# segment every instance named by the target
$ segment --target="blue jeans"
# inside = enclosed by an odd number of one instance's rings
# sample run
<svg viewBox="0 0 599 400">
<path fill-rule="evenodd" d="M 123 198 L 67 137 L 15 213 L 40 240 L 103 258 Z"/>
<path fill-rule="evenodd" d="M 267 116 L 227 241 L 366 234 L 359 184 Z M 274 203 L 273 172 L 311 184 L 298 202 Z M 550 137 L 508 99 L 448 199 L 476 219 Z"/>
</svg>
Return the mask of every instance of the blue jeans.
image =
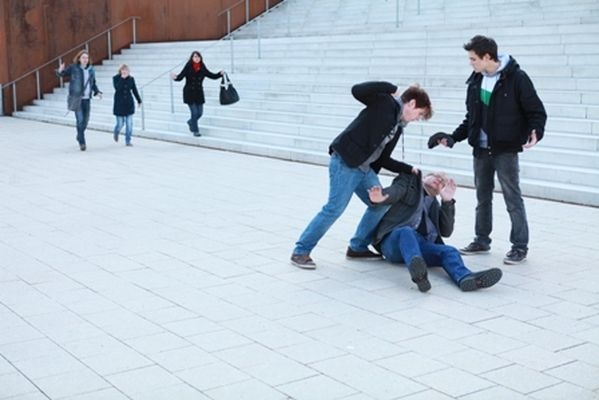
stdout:
<svg viewBox="0 0 599 400">
<path fill-rule="evenodd" d="M 492 230 L 492 201 L 494 185 L 494 176 L 496 171 L 502 190 L 504 200 L 511 222 L 510 240 L 513 248 L 528 250 L 529 234 L 526 214 L 519 184 L 519 162 L 518 153 L 505 153 L 492 155 L 485 152 L 474 158 L 474 174 L 477 200 L 475 230 L 475 241 L 488 245 L 491 243 L 490 234 Z"/>
<path fill-rule="evenodd" d="M 84 134 L 88 124 L 90 113 L 90 99 L 81 99 L 81 105 L 79 110 L 75 111 L 76 123 L 77 134 L 76 139 L 81 145 L 86 143 Z"/>
<path fill-rule="evenodd" d="M 329 193 L 328 200 L 321 210 L 312 220 L 301 235 L 292 254 L 309 254 L 323 236 L 344 211 L 349 203 L 354 192 L 368 207 L 359 224 L 355 234 L 350 243 L 352 249 L 358 251 L 365 250 L 372 240 L 377 225 L 387 210 L 387 206 L 373 207 L 369 201 L 367 190 L 374 186 L 381 186 L 377 174 L 370 168 L 367 173 L 357 168 L 351 168 L 336 154 L 332 154 L 329 165 Z"/>
<path fill-rule="evenodd" d="M 191 116 L 187 123 L 191 132 L 195 133 L 199 133 L 198 121 L 201 117 L 203 113 L 203 104 L 195 103 L 189 103 L 188 106 L 191 112 Z"/>
<path fill-rule="evenodd" d="M 115 136 L 119 134 L 124 124 L 125 126 L 125 139 L 126 143 L 130 143 L 131 141 L 133 122 L 132 114 L 125 116 L 116 116 L 116 124 L 114 130 L 114 134 Z"/>
<path fill-rule="evenodd" d="M 414 256 L 419 256 L 423 258 L 428 266 L 442 266 L 451 279 L 457 284 L 471 272 L 464 264 L 458 250 L 454 247 L 442 244 L 438 244 L 427 240 L 411 227 L 402 227 L 395 229 L 387 235 L 381 244 L 381 249 L 385 259 L 393 263 L 406 263 L 408 266 Z"/>
</svg>

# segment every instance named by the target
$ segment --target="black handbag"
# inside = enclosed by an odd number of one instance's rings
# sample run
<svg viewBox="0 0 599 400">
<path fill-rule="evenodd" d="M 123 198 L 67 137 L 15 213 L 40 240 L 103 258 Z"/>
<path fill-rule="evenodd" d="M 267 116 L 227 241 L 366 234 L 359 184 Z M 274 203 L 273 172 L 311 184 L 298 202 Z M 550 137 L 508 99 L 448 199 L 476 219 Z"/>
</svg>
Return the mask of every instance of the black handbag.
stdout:
<svg viewBox="0 0 599 400">
<path fill-rule="evenodd" d="M 233 104 L 239 101 L 239 96 L 236 89 L 233 86 L 226 73 L 225 72 L 221 79 L 219 100 L 221 105 L 228 105 Z"/>
</svg>

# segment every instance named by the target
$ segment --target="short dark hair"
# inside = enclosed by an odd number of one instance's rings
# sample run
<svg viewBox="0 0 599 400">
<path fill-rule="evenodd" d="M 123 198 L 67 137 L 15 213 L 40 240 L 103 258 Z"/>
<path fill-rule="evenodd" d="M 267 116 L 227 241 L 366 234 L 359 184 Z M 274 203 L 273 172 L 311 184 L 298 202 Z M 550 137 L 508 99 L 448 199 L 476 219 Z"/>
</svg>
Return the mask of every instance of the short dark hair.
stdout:
<svg viewBox="0 0 599 400">
<path fill-rule="evenodd" d="M 431 118 L 433 113 L 431 102 L 429 97 L 425 90 L 421 88 L 417 85 L 412 85 L 407 88 L 401 95 L 401 101 L 405 104 L 412 100 L 415 100 L 416 108 L 420 108 L 425 109 L 425 114 L 423 115 L 423 119 L 427 120 Z"/>
<path fill-rule="evenodd" d="M 490 58 L 497 62 L 498 58 L 497 44 L 494 39 L 481 35 L 477 35 L 472 37 L 469 42 L 463 45 L 463 48 L 467 51 L 473 51 L 478 57 L 483 58 L 485 54 L 489 54 Z"/>
</svg>

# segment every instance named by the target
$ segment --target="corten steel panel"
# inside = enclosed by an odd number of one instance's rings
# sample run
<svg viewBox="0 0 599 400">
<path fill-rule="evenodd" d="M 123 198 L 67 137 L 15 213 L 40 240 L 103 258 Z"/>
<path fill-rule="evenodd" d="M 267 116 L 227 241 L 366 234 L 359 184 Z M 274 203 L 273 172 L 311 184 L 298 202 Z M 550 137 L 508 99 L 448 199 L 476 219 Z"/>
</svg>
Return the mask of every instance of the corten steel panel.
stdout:
<svg viewBox="0 0 599 400">
<path fill-rule="evenodd" d="M 138 42 L 218 39 L 226 35 L 226 15 L 216 16 L 223 10 L 235 4 L 238 0 L 25 0 L 0 0 L 0 82 L 7 83 L 38 67 L 62 53 L 131 16 L 141 17 L 136 23 Z M 115 29 L 111 34 L 111 46 L 113 53 L 128 46 L 132 39 L 132 23 L 128 22 Z M 19 82 L 17 91 L 19 107 L 32 101 L 36 97 L 35 76 Z M 107 57 L 108 41 L 107 34 L 88 42 L 91 57 L 95 62 Z M 58 64 L 52 64 L 40 71 L 41 93 L 49 92 L 58 82 L 53 73 Z M 231 16 L 232 30 L 245 23 L 245 3 L 232 8 Z M 266 0 L 250 0 L 250 19 L 264 11 Z M 12 112 L 12 93 L 9 88 L 3 91 L 6 114 Z M 71 63 L 76 50 L 64 57 L 67 64 Z M 269 0 L 270 8 L 283 0 Z"/>
</svg>

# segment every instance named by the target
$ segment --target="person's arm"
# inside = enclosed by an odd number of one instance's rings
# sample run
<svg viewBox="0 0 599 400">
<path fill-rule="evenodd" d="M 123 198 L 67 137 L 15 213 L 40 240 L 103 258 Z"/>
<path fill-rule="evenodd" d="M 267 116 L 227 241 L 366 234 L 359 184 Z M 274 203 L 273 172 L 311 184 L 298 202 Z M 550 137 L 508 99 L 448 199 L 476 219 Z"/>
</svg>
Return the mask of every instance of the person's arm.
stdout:
<svg viewBox="0 0 599 400">
<path fill-rule="evenodd" d="M 205 65 L 205 64 L 202 63 L 202 67 L 204 71 L 205 76 L 206 76 L 211 79 L 219 79 L 223 76 L 224 72 L 222 71 L 221 71 L 218 73 L 214 73 L 209 70 L 208 69 Z"/>
<path fill-rule="evenodd" d="M 385 147 L 381 155 L 376 161 L 371 164 L 372 168 L 376 171 L 380 170 L 380 168 L 384 168 L 389 171 L 396 173 L 413 173 L 417 170 L 411 165 L 404 162 L 393 159 L 391 155 L 399 139 L 400 134 L 397 134 Z"/>
<path fill-rule="evenodd" d="M 103 92 L 101 92 L 96 85 L 95 72 L 92 68 L 89 73 L 90 73 L 90 78 L 91 89 L 94 96 L 98 96 L 101 100 Z"/>
<path fill-rule="evenodd" d="M 368 191 L 370 201 L 375 205 L 391 205 L 397 202 L 406 196 L 406 194 L 410 188 L 411 179 L 421 179 L 420 176 L 408 177 L 400 175 L 396 177 L 391 185 L 383 189 L 379 186 L 372 187 Z"/>
<path fill-rule="evenodd" d="M 537 93 L 532 82 L 528 76 L 524 71 L 520 71 L 518 78 L 518 96 L 519 102 L 525 116 L 529 133 L 528 147 L 525 143 L 525 148 L 531 147 L 543 138 L 545 125 L 547 119 L 547 115 L 544 106 Z"/>
<path fill-rule="evenodd" d="M 70 76 L 72 71 L 72 65 L 69 65 L 69 66 L 65 68 L 65 64 L 64 63 L 60 63 L 59 68 L 55 71 L 57 76 L 62 77 L 66 76 Z"/>
<path fill-rule="evenodd" d="M 455 221 L 455 202 L 454 197 L 457 188 L 454 179 L 449 179 L 447 183 L 441 191 L 440 193 L 441 201 L 441 205 L 439 213 L 439 234 L 443 237 L 449 237 L 453 232 Z"/>
<path fill-rule="evenodd" d="M 187 71 L 189 67 L 190 69 L 189 63 L 187 63 L 178 75 L 174 73 L 171 73 L 170 75 L 173 80 L 178 81 L 180 81 L 187 75 Z"/>
<path fill-rule="evenodd" d="M 130 76 L 131 82 L 131 89 L 134 96 L 139 106 L 140 105 L 142 104 L 142 100 L 138 92 L 135 82 L 134 78 Z"/>
<path fill-rule="evenodd" d="M 372 104 L 380 95 L 391 95 L 397 92 L 398 89 L 397 86 L 392 84 L 388 82 L 380 81 L 371 81 L 354 85 L 351 90 L 353 96 L 357 100 L 366 105 Z"/>
</svg>

